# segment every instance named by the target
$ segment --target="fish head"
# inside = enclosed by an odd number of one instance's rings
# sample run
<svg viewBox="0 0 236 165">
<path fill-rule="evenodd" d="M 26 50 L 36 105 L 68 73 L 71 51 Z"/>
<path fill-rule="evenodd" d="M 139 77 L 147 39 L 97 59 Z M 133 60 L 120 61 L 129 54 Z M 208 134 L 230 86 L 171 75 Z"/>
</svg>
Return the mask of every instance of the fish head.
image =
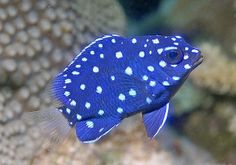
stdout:
<svg viewBox="0 0 236 165">
<path fill-rule="evenodd" d="M 187 43 L 182 37 L 178 36 L 160 36 L 158 45 L 157 43 L 155 48 L 157 51 L 158 60 L 160 71 L 160 73 L 161 77 L 165 77 L 161 80 L 162 85 L 167 86 L 174 86 L 178 85 L 180 86 L 188 76 L 198 65 L 202 63 L 203 59 L 203 57 L 199 49 L 196 48 Z"/>
</svg>

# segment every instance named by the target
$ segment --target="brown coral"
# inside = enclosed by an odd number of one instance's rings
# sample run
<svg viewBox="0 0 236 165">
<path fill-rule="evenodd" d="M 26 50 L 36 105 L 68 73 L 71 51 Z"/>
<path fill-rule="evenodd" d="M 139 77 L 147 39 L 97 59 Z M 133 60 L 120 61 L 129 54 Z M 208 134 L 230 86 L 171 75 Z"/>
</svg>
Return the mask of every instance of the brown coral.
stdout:
<svg viewBox="0 0 236 165">
<path fill-rule="evenodd" d="M 213 93 L 218 94 L 235 95 L 236 93 L 236 64 L 233 58 L 232 60 L 231 60 L 226 57 L 225 53 L 221 48 L 220 46 L 208 43 L 202 43 L 201 46 L 200 46 L 205 59 L 203 63 L 200 65 L 198 69 L 192 73 L 192 79 L 195 81 L 192 81 L 198 85 L 198 86 L 206 88 L 213 92 Z"/>
<path fill-rule="evenodd" d="M 40 143 L 37 138 L 37 129 L 28 127 L 20 118 L 24 111 L 30 111 L 48 108 L 51 104 L 50 98 L 44 91 L 51 78 L 77 53 L 87 44 L 99 36 L 109 33 L 122 33 L 125 25 L 124 17 L 118 4 L 114 1 L 107 0 L 105 1 L 90 1 L 78 0 L 74 1 L 58 0 L 24 0 L 20 1 L 16 0 L 0 0 L 0 94 L 0 165 L 28 164 L 34 153 Z M 29 130 L 34 130 L 33 133 Z"/>
</svg>

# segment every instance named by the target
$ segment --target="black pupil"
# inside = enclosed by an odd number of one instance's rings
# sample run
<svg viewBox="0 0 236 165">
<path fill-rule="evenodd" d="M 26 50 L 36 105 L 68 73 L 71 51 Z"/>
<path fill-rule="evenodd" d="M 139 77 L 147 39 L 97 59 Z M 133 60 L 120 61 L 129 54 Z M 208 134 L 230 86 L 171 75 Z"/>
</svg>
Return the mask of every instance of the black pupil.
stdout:
<svg viewBox="0 0 236 165">
<path fill-rule="evenodd" d="M 174 60 L 178 57 L 179 53 L 176 51 L 173 51 L 169 52 L 169 58 L 173 60 Z"/>
<path fill-rule="evenodd" d="M 167 51 L 166 58 L 167 62 L 172 64 L 176 64 L 180 62 L 182 60 L 182 56 L 180 51 L 178 50 L 172 50 L 168 52 Z"/>
</svg>

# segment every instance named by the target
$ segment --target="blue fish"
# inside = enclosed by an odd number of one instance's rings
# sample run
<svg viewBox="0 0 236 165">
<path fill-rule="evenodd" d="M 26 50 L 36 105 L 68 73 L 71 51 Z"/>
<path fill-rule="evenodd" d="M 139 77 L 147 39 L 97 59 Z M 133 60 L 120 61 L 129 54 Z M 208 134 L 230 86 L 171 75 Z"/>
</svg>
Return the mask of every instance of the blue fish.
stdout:
<svg viewBox="0 0 236 165">
<path fill-rule="evenodd" d="M 35 120 L 41 122 L 44 131 L 54 143 L 59 143 L 67 136 L 71 128 L 75 128 L 77 137 L 82 143 L 90 143 L 98 140 L 120 124 L 122 120 L 135 114 L 142 113 L 144 123 L 148 137 L 154 138 L 163 126 L 167 118 L 170 107 L 170 100 L 186 79 L 192 70 L 202 62 L 203 58 L 199 50 L 186 43 L 182 37 L 178 36 L 162 36 L 158 35 L 140 36 L 130 38 L 126 38 L 116 35 L 106 35 L 97 39 L 82 50 L 64 70 L 55 77 L 51 84 L 51 92 L 53 97 L 60 103 L 60 107 L 50 110 L 33 112 L 31 115 Z"/>
</svg>

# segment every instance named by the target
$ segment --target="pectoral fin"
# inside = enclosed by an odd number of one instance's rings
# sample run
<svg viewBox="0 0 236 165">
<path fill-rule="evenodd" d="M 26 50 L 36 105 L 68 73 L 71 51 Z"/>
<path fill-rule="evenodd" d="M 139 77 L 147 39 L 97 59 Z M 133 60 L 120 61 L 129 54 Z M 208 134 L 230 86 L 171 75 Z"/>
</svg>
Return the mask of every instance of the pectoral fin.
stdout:
<svg viewBox="0 0 236 165">
<path fill-rule="evenodd" d="M 168 112 L 170 107 L 168 102 L 166 105 L 161 108 L 157 110 L 146 113 L 143 113 L 143 119 L 146 130 L 148 137 L 153 138 L 157 135 L 160 130 L 164 125 L 165 122 L 167 118 Z"/>
</svg>

